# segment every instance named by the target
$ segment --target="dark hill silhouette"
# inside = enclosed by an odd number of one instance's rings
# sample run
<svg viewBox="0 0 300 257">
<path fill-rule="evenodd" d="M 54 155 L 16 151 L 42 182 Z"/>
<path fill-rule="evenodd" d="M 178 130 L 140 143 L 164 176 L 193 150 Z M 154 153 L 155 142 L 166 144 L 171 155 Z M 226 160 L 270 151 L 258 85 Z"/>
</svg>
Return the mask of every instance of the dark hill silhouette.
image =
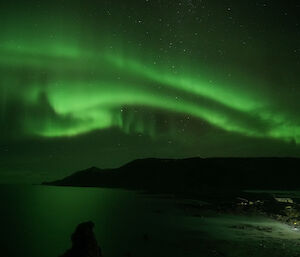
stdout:
<svg viewBox="0 0 300 257">
<path fill-rule="evenodd" d="M 205 159 L 199 158 L 177 159 L 158 159 L 150 158 L 135 160 L 119 168 L 105 170 L 94 167 L 77 172 L 60 180 L 52 182 L 44 182 L 45 185 L 68 186 L 98 187 L 121 188 L 148 191 L 171 192 L 199 192 L 211 189 L 215 190 L 220 189 L 234 190 L 245 189 L 300 189 L 300 159 L 296 158 L 209 158 Z"/>
</svg>

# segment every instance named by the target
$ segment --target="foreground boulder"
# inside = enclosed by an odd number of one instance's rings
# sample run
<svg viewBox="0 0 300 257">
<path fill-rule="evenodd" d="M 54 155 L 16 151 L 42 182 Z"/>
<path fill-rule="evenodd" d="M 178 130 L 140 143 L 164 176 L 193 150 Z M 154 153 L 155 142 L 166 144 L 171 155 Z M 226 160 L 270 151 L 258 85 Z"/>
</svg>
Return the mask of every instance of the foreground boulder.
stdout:
<svg viewBox="0 0 300 257">
<path fill-rule="evenodd" d="M 79 224 L 76 228 L 75 231 L 72 235 L 71 238 L 72 242 L 72 246 L 71 249 L 67 250 L 61 257 L 102 257 L 101 251 L 100 247 L 99 247 L 93 231 L 94 225 L 94 223 L 90 221 Z"/>
</svg>

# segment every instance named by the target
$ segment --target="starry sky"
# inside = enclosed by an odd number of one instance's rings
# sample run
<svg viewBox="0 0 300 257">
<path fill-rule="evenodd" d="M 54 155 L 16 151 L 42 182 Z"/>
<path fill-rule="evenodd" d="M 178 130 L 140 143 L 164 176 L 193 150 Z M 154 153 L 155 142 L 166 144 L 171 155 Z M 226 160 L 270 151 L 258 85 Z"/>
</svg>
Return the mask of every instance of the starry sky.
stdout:
<svg viewBox="0 0 300 257">
<path fill-rule="evenodd" d="M 300 2 L 295 0 L 259 0 L 129 0 L 88 0 L 16 1 L 12 0 L 0 2 L 0 182 L 35 182 L 62 177 L 76 170 L 94 166 L 106 168 L 119 166 L 133 159 L 150 157 L 171 158 L 225 156 L 223 157 L 284 156 L 300 157 L 300 71 Z"/>
</svg>

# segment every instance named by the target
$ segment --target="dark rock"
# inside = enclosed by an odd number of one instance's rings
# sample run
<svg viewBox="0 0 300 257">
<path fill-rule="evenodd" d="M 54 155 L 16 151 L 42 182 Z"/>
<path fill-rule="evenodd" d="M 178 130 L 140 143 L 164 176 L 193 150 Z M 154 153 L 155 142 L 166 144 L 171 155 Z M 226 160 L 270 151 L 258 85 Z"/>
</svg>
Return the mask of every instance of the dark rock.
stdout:
<svg viewBox="0 0 300 257">
<path fill-rule="evenodd" d="M 79 224 L 76 228 L 75 231 L 72 235 L 71 237 L 72 243 L 72 248 L 66 251 L 61 257 L 102 257 L 101 250 L 98 244 L 93 231 L 94 225 L 94 223 L 90 221 Z"/>
<path fill-rule="evenodd" d="M 124 256 L 129 257 L 133 256 L 132 255 L 130 251 L 126 251 L 124 254 Z"/>
<path fill-rule="evenodd" d="M 247 224 L 240 224 L 238 225 L 230 226 L 230 228 L 239 229 L 243 230 L 248 229 L 256 230 L 270 233 L 271 231 L 272 233 L 272 227 L 266 226 L 258 226 Z"/>
<path fill-rule="evenodd" d="M 149 240 L 149 236 L 146 232 L 144 235 L 143 233 L 143 239 L 144 241 L 148 241 Z"/>
</svg>

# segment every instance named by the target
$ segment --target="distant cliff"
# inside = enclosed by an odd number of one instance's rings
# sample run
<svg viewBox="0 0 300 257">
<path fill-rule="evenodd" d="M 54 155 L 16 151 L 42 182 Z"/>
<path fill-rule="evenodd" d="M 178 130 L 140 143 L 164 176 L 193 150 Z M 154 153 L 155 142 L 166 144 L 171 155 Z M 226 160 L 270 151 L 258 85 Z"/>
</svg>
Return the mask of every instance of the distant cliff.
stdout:
<svg viewBox="0 0 300 257">
<path fill-rule="evenodd" d="M 77 172 L 60 180 L 49 182 L 44 182 L 43 185 L 68 186 L 96 187 L 123 188 L 137 190 L 168 192 L 196 192 L 209 189 L 220 189 L 225 188 L 230 189 L 300 189 L 300 159 L 296 158 L 210 158 L 204 159 L 200 158 L 178 159 L 153 159 L 139 159 L 131 162 L 119 168 L 105 170 L 94 167 Z"/>
</svg>

